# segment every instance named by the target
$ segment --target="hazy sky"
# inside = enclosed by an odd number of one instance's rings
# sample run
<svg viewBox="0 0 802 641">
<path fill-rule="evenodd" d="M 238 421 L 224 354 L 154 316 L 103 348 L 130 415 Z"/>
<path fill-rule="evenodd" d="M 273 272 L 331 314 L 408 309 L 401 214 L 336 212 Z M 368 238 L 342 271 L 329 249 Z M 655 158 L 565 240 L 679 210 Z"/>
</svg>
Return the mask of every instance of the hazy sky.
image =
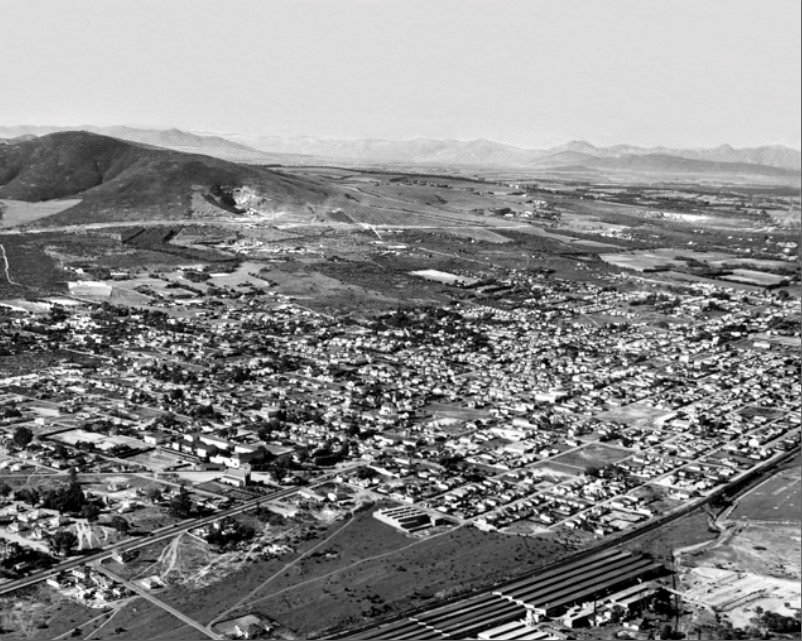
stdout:
<svg viewBox="0 0 802 641">
<path fill-rule="evenodd" d="M 2 27 L 0 39 L 0 124 L 124 124 L 252 134 L 405 139 L 418 136 L 468 139 L 484 137 L 537 148 L 583 138 L 597 144 L 629 143 L 646 145 L 709 146 L 727 142 L 740 147 L 774 142 L 800 147 L 801 85 L 800 0 L 62 0 L 0 0 Z"/>
</svg>

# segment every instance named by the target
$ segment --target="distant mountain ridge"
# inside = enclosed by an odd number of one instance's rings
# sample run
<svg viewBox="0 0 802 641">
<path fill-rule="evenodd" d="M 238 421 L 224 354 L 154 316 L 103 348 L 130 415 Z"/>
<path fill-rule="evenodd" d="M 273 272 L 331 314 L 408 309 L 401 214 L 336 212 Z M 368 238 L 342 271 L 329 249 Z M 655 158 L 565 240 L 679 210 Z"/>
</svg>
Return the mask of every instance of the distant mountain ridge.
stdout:
<svg viewBox="0 0 802 641">
<path fill-rule="evenodd" d="M 396 141 L 376 139 L 346 140 L 329 140 L 307 137 L 245 136 L 230 133 L 227 138 L 258 149 L 281 153 L 301 154 L 306 156 L 380 162 L 409 162 L 435 164 L 467 164 L 522 167 L 540 164 L 545 159 L 566 152 L 575 152 L 598 158 L 620 158 L 628 156 L 646 156 L 659 155 L 714 162 L 741 163 L 795 170 L 802 169 L 802 152 L 780 145 L 774 145 L 737 149 L 727 145 L 706 149 L 678 149 L 663 147 L 648 148 L 629 145 L 618 145 L 607 147 L 597 147 L 586 141 L 574 141 L 548 149 L 529 149 L 483 139 L 467 141 L 419 138 L 406 141 Z"/>
<path fill-rule="evenodd" d="M 367 168 L 391 168 L 403 171 L 460 171 L 571 176 L 576 179 L 647 182 L 662 180 L 772 183 L 797 186 L 801 183 L 802 154 L 797 150 L 778 145 L 738 149 L 725 145 L 707 149 L 676 149 L 664 147 L 647 148 L 629 145 L 597 147 L 586 141 L 573 141 L 548 149 L 528 149 L 484 139 L 468 141 L 420 138 L 404 141 L 373 139 L 345 140 L 327 140 L 307 136 L 290 137 L 202 134 L 173 129 L 160 130 L 131 127 L 86 127 L 82 129 L 151 147 L 204 155 L 239 163 L 255 165 L 342 165 Z M 0 127 L 0 148 L 26 140 L 62 127 Z M 3 136 L 13 139 L 2 144 Z"/>
</svg>

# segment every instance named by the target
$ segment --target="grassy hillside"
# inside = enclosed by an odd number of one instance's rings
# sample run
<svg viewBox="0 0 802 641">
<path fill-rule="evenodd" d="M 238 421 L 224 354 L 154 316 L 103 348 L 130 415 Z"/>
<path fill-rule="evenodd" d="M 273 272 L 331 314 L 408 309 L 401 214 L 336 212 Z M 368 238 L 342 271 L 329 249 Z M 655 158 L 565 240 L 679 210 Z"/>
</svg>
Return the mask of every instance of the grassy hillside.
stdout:
<svg viewBox="0 0 802 641">
<path fill-rule="evenodd" d="M 218 187 L 231 188 L 247 186 L 267 199 L 271 207 L 282 208 L 322 202 L 333 196 L 332 191 L 326 184 L 309 179 L 291 176 L 262 167 L 235 164 L 214 158 L 149 147 L 87 132 L 61 132 L 0 147 L 0 198 L 30 201 L 40 201 L 61 198 L 80 198 L 81 202 L 65 211 L 38 221 L 39 225 L 157 219 L 178 219 L 192 217 L 192 193 L 209 194 Z M 220 215 L 230 215 L 221 207 Z"/>
</svg>

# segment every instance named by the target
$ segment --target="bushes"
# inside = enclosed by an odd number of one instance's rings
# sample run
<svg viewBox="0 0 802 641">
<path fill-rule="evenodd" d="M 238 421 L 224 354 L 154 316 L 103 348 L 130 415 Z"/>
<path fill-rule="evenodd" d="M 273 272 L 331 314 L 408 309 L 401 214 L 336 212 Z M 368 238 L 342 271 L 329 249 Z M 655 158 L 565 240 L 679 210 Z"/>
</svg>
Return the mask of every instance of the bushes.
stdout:
<svg viewBox="0 0 802 641">
<path fill-rule="evenodd" d="M 800 632 L 802 625 L 799 619 L 779 614 L 768 610 L 761 615 L 761 621 L 766 627 L 771 632 L 787 634 Z"/>
</svg>

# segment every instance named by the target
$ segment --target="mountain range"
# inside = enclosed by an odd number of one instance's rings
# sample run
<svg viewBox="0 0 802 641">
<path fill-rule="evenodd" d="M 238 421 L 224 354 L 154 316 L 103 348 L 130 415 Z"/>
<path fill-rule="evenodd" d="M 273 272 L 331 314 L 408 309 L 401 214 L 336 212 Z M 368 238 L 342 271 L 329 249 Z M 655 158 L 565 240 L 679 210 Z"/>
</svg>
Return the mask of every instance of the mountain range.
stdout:
<svg viewBox="0 0 802 641">
<path fill-rule="evenodd" d="M 467 141 L 420 138 L 406 141 L 394 141 L 375 139 L 347 140 L 327 140 L 309 137 L 282 138 L 265 136 L 255 137 L 232 134 L 229 139 L 258 149 L 281 153 L 292 153 L 315 157 L 387 163 L 396 162 L 423 164 L 454 164 L 505 167 L 517 167 L 564 164 L 567 152 L 583 154 L 583 158 L 626 158 L 632 156 L 670 156 L 692 160 L 760 165 L 795 170 L 802 168 L 802 154 L 797 150 L 780 145 L 768 145 L 759 147 L 736 149 L 728 145 L 705 149 L 678 149 L 662 147 L 647 148 L 628 145 L 597 147 L 586 141 L 575 141 L 548 149 L 528 149 L 484 139 Z"/>
<path fill-rule="evenodd" d="M 736 173 L 758 175 L 782 175 L 786 173 L 772 171 L 778 169 L 798 173 L 802 166 L 801 151 L 778 144 L 736 149 L 727 144 L 711 148 L 688 149 L 623 145 L 597 147 L 586 141 L 575 141 L 547 149 L 529 149 L 483 139 L 468 141 L 421 138 L 402 141 L 374 139 L 340 140 L 300 137 L 255 136 L 237 134 L 214 135 L 193 133 L 175 129 L 152 129 L 129 127 L 97 127 L 88 125 L 75 128 L 36 126 L 0 127 L 0 138 L 17 139 L 21 137 L 38 136 L 68 129 L 79 129 L 130 141 L 191 153 L 200 153 L 232 161 L 259 164 L 286 164 L 345 163 L 357 165 L 382 165 L 534 169 L 586 168 L 592 170 L 613 170 L 680 173 Z"/>
</svg>

